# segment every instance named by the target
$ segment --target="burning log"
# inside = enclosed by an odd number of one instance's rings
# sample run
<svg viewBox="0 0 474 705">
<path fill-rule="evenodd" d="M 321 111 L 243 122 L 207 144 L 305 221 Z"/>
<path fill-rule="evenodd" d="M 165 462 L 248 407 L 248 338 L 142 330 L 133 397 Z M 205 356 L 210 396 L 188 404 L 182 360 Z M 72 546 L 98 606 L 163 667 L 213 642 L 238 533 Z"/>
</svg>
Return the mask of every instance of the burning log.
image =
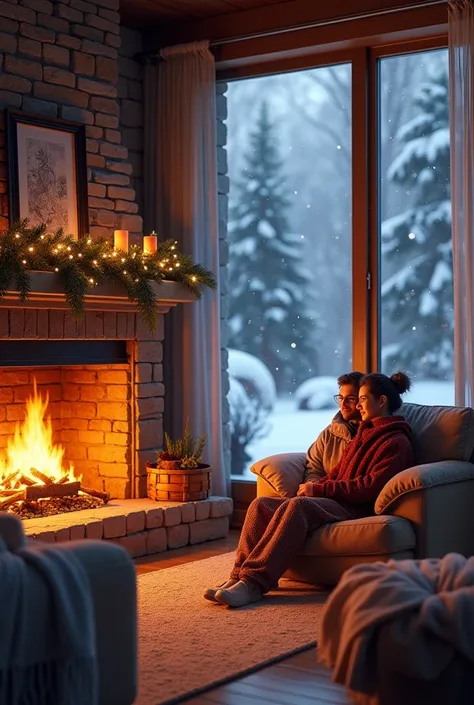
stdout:
<svg viewBox="0 0 474 705">
<path fill-rule="evenodd" d="M 70 482 L 72 483 L 40 485 L 35 485 L 28 487 L 24 490 L 24 500 L 29 501 L 46 498 L 70 496 L 77 495 L 80 488 L 80 482 Z"/>
<path fill-rule="evenodd" d="M 109 501 L 110 497 L 109 493 L 94 489 L 89 488 L 85 488 L 81 486 L 80 489 L 81 492 L 89 495 L 96 498 L 101 499 L 106 503 Z"/>
<path fill-rule="evenodd" d="M 8 476 L 4 478 L 2 482 L 4 486 L 6 486 L 13 481 L 14 481 L 18 474 L 18 471 L 13 471 L 15 472 L 11 472 Z"/>
<path fill-rule="evenodd" d="M 30 484 L 25 488 L 20 490 L 16 489 L 0 490 L 0 508 L 7 506 L 16 501 L 34 501 L 40 499 L 44 499 L 58 497 L 75 496 L 80 492 L 102 500 L 106 503 L 109 501 L 110 497 L 109 493 L 91 488 L 86 488 L 81 486 L 80 482 L 67 482 L 67 477 L 61 479 L 58 483 L 46 484 Z"/>
<path fill-rule="evenodd" d="M 50 477 L 49 477 L 40 471 L 39 471 L 35 468 L 31 467 L 29 472 L 32 475 L 37 479 L 39 480 L 46 485 L 52 485 L 54 484 Z"/>
<path fill-rule="evenodd" d="M 33 395 L 26 400 L 26 417 L 18 433 L 16 432 L 12 443 L 7 446 L 6 459 L 1 464 L 2 468 L 0 480 L 0 510 L 5 509 L 23 518 L 30 518 L 34 516 L 48 516 L 55 513 L 99 506 L 100 501 L 107 502 L 110 498 L 108 493 L 81 487 L 80 481 L 75 480 L 72 467 L 68 472 L 62 465 L 63 447 L 53 443 L 50 420 L 45 416 L 48 404 L 48 399 L 39 394 L 34 380 Z M 23 464 L 25 456 L 38 463 L 40 469 Z M 44 462 L 40 463 L 38 458 L 43 458 Z M 79 492 L 89 496 L 79 496 Z"/>
<path fill-rule="evenodd" d="M 4 510 L 9 506 L 17 501 L 24 499 L 25 491 L 21 490 L 0 501 L 0 510 Z"/>
</svg>

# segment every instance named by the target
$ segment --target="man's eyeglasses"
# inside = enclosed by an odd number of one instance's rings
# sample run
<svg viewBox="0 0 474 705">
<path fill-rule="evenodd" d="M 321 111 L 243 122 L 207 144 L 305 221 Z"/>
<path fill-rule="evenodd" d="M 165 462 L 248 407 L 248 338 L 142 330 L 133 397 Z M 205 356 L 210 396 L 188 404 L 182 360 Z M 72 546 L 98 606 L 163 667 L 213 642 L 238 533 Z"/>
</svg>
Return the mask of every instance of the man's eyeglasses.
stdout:
<svg viewBox="0 0 474 705">
<path fill-rule="evenodd" d="M 333 397 L 336 404 L 340 406 L 341 405 L 345 402 L 350 405 L 356 405 L 359 401 L 358 397 L 352 396 L 343 397 L 342 395 L 338 394 Z"/>
</svg>

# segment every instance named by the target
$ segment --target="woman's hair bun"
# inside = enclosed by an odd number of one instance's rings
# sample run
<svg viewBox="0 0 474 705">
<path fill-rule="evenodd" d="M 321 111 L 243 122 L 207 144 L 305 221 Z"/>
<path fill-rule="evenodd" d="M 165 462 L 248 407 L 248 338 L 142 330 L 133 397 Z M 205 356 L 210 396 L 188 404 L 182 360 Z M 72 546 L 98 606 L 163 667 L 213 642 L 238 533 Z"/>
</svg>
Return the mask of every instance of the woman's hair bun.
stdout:
<svg viewBox="0 0 474 705">
<path fill-rule="evenodd" d="M 398 393 L 403 394 L 411 389 L 411 381 L 408 375 L 401 371 L 399 371 L 393 374 L 392 374 L 390 378 Z"/>
</svg>

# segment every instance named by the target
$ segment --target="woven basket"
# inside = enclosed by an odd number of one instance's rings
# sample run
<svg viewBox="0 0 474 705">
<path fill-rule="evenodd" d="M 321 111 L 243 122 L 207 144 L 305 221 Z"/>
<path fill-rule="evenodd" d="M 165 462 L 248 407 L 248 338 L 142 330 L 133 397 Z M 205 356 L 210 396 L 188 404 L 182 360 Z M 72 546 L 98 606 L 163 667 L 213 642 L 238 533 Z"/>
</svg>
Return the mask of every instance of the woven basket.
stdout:
<svg viewBox="0 0 474 705">
<path fill-rule="evenodd" d="M 197 501 L 206 499 L 210 495 L 211 469 L 209 465 L 201 464 L 197 469 L 172 469 L 160 467 L 155 463 L 147 463 L 147 494 L 150 499 L 157 501 Z"/>
</svg>

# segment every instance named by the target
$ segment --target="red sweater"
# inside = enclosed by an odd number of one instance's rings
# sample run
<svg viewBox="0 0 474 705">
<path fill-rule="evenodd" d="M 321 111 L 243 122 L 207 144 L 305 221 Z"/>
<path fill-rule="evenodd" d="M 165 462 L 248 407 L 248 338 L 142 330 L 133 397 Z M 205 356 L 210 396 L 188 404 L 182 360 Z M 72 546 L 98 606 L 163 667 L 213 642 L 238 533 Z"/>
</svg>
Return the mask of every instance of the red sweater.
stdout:
<svg viewBox="0 0 474 705">
<path fill-rule="evenodd" d="M 362 422 L 353 441 L 347 447 L 340 461 L 329 474 L 313 485 L 313 496 L 331 498 L 341 502 L 356 504 L 373 504 L 381 490 L 390 479 L 398 473 L 414 464 L 410 425 L 400 416 L 390 416 Z"/>
</svg>

